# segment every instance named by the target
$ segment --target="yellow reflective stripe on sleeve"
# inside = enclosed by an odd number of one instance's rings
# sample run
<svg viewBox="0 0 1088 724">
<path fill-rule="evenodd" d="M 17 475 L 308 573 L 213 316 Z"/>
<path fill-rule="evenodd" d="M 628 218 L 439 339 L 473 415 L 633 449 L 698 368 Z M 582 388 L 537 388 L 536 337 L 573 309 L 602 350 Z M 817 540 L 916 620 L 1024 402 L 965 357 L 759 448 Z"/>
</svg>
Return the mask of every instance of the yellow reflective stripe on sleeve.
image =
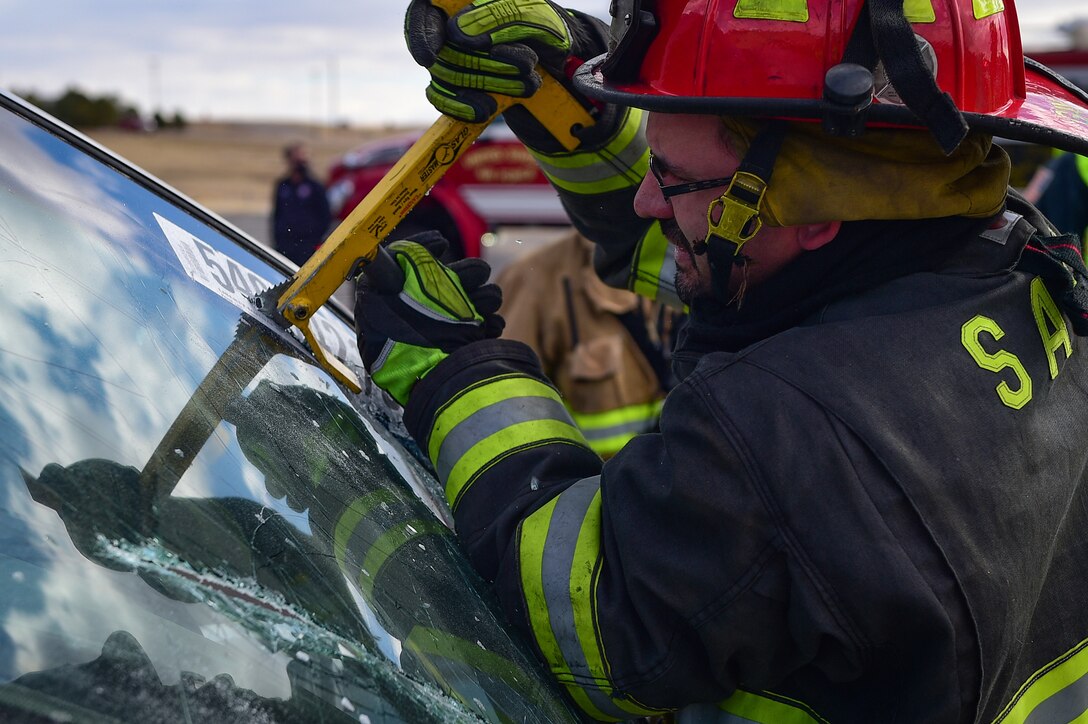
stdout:
<svg viewBox="0 0 1088 724">
<path fill-rule="evenodd" d="M 974 19 L 981 19 L 1004 11 L 1003 0 L 973 0 Z"/>
<path fill-rule="evenodd" d="M 568 413 L 556 394 L 549 395 L 517 395 L 487 403 L 462 420 L 443 437 L 433 461 L 440 480 L 446 482 L 453 468 L 464 454 L 481 440 L 515 424 L 541 420 L 553 420 L 566 424 L 574 425 Z"/>
<path fill-rule="evenodd" d="M 574 424 L 555 420 L 532 420 L 509 426 L 481 440 L 457 459 L 445 482 L 445 493 L 452 508 L 456 509 L 464 493 L 479 475 L 496 463 L 516 452 L 556 442 L 574 444 L 589 448 L 581 432 Z"/>
<path fill-rule="evenodd" d="M 914 23 L 932 23 L 936 21 L 936 15 L 932 4 L 932 0 L 904 0 L 904 13 L 908 21 Z"/>
<path fill-rule="evenodd" d="M 539 397 L 559 400 L 558 393 L 550 386 L 538 380 L 514 373 L 481 381 L 464 390 L 439 409 L 436 415 L 428 441 L 428 458 L 436 465 L 441 446 L 450 432 L 472 415 L 494 403 L 516 397 L 524 398 Z"/>
<path fill-rule="evenodd" d="M 718 705 L 721 710 L 754 724 L 826 724 L 826 722 L 802 703 L 768 692 L 758 694 L 742 690 L 738 690 L 726 700 Z"/>
<path fill-rule="evenodd" d="M 650 402 L 631 405 L 599 413 L 580 413 L 572 411 L 572 416 L 579 426 L 590 430 L 608 432 L 610 428 L 617 428 L 638 427 L 640 431 L 645 431 L 648 422 L 651 429 L 659 414 L 665 400 L 656 400 Z"/>
<path fill-rule="evenodd" d="M 682 309 L 684 305 L 677 296 L 675 285 L 676 267 L 675 250 L 662 232 L 659 221 L 655 221 L 647 229 L 637 247 L 631 273 L 630 289 L 643 297 L 663 303 L 675 309 Z"/>
<path fill-rule="evenodd" d="M 558 496 L 525 519 L 520 526 L 518 555 L 523 593 L 525 597 L 527 613 L 533 635 L 549 669 L 554 672 L 569 672 L 564 663 L 549 620 L 543 581 L 543 565 L 544 549 L 551 523 L 551 516 L 558 502 Z"/>
<path fill-rule="evenodd" d="M 1085 704 L 1088 699 L 1088 640 L 1084 640 L 1062 656 L 1035 672 L 1021 688 L 998 718 L 994 720 L 994 724 L 1065 724 L 1083 719 L 1088 711 Z"/>
<path fill-rule="evenodd" d="M 589 446 L 600 456 L 604 459 L 610 458 L 617 454 L 636 435 L 632 434 L 619 434 L 611 437 L 589 440 Z"/>
<path fill-rule="evenodd" d="M 581 413 L 571 410 L 571 416 L 584 434 L 589 445 L 600 455 L 609 456 L 614 454 L 636 435 L 652 431 L 656 426 L 664 400 L 659 400 L 648 403 L 633 405 L 600 413 Z"/>
<path fill-rule="evenodd" d="M 739 0 L 734 11 L 734 17 L 741 19 L 761 19 L 800 22 L 807 22 L 809 18 L 809 13 L 807 0 Z"/>
<path fill-rule="evenodd" d="M 467 388 L 438 411 L 427 444 L 429 456 L 444 487 L 451 506 L 456 509 L 462 496 L 479 475 L 496 463 L 516 452 L 552 443 L 569 444 L 589 448 L 584 436 L 574 423 L 555 389 L 538 380 L 516 373 L 488 379 Z"/>
<path fill-rule="evenodd" d="M 602 148 L 592 151 L 576 151 L 567 153 L 547 154 L 531 151 L 542 171 L 552 184 L 563 190 L 581 195 L 595 195 L 639 186 L 648 169 L 649 149 L 644 136 L 645 113 L 638 109 L 628 108 L 625 117 L 615 135 Z"/>
<path fill-rule="evenodd" d="M 618 695 L 611 683 L 608 664 L 598 636 L 599 627 L 596 617 L 596 591 L 599 575 L 601 508 L 599 476 L 577 482 L 524 521 L 519 532 L 519 560 L 522 583 L 533 634 L 551 672 L 583 710 L 594 719 L 615 720 L 661 713 L 641 706 L 628 697 Z"/>
</svg>

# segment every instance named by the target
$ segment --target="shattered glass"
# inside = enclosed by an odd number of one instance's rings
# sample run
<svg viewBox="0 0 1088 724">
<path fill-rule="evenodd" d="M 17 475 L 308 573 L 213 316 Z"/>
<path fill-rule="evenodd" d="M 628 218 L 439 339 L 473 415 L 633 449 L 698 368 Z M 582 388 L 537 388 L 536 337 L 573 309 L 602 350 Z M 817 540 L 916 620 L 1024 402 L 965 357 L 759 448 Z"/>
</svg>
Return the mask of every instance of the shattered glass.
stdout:
<svg viewBox="0 0 1088 724">
<path fill-rule="evenodd" d="M 253 292 L 284 279 L 282 272 L 141 176 L 12 111 L 10 99 L 0 97 L 0 286 L 5 308 L 0 320 L 0 720 L 265 721 L 425 722 L 430 721 L 566 721 L 574 717 L 462 556 L 438 484 L 378 390 L 351 395 L 317 367 L 297 337 L 264 321 L 247 300 Z M 329 313 L 314 325 L 326 348 L 359 367 L 350 325 Z"/>
</svg>

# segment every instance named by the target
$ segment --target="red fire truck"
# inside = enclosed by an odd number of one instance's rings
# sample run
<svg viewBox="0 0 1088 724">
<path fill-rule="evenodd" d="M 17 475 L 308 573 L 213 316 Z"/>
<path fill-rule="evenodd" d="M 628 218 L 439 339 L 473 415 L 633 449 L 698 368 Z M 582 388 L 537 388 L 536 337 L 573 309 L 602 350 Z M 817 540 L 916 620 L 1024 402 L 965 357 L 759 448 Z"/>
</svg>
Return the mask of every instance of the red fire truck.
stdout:
<svg viewBox="0 0 1088 724">
<path fill-rule="evenodd" d="M 405 235 L 426 229 L 438 229 L 449 240 L 454 253 L 460 256 L 481 256 L 481 240 L 501 227 L 570 224 L 558 198 L 530 154 L 504 123 L 493 122 L 398 227 L 398 235 Z M 361 146 L 344 155 L 330 170 L 327 186 L 333 214 L 343 220 L 420 136 L 421 131 L 381 139 Z"/>
</svg>

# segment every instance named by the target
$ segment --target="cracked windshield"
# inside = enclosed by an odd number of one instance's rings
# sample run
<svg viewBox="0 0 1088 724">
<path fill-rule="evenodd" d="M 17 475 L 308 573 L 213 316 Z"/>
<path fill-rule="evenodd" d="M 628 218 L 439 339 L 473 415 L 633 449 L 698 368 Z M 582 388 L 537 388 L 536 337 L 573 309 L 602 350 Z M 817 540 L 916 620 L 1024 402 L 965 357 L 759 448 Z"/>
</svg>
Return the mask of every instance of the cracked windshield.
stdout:
<svg viewBox="0 0 1088 724">
<path fill-rule="evenodd" d="M 66 140 L 5 109 L 0 120 L 0 282 L 7 303 L 0 324 L 0 707 L 6 720 L 141 721 L 206 720 L 404 722 L 447 721 L 563 721 L 571 716 L 491 606 L 485 588 L 457 549 L 440 491 L 398 421 L 375 391 L 350 396 L 314 363 L 297 338 L 254 317 L 248 296 L 284 279 L 282 274 L 221 232 Z M 313 324 L 326 349 L 358 366 L 352 328 L 326 309 Z"/>
</svg>

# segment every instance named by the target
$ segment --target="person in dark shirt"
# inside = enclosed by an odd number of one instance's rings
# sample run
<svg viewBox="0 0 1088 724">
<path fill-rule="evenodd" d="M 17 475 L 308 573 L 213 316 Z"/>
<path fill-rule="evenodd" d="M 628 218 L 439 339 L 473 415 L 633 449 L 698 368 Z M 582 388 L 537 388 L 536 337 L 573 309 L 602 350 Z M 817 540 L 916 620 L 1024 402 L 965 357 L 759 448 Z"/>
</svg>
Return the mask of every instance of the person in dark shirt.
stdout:
<svg viewBox="0 0 1088 724">
<path fill-rule="evenodd" d="M 274 208 L 272 225 L 274 248 L 297 264 L 302 265 L 323 241 L 331 222 L 331 214 L 323 185 L 310 174 L 306 147 L 300 143 L 293 143 L 284 148 L 284 156 L 288 166 L 287 174 L 277 181 L 274 199 Z"/>
<path fill-rule="evenodd" d="M 1037 202 L 1037 206 L 1062 233 L 1077 234 L 1081 239 L 1082 245 L 1088 237 L 1088 157 L 1074 154 L 1062 154 L 1049 164 L 1046 171 L 1050 176 L 1048 184 Z"/>
<path fill-rule="evenodd" d="M 404 426 L 433 463 L 469 559 L 575 705 L 591 720 L 668 716 L 679 722 L 913 722 L 1066 722 L 1084 718 L 1088 651 L 1088 452 L 1077 432 L 1088 424 L 1088 272 L 1076 246 L 1009 186 L 1010 159 L 991 136 L 1009 134 L 1088 155 L 1088 101 L 1021 56 L 1014 1 L 990 2 L 613 0 L 609 24 L 543 0 L 478 0 L 448 17 L 425 0 L 414 0 L 405 19 L 412 57 L 432 73 L 426 96 L 438 110 L 468 123 L 485 121 L 504 103 L 486 94 L 529 95 L 552 73 L 597 117 L 569 151 L 523 108 L 503 111 L 508 127 L 530 148 L 578 231 L 595 243 L 594 266 L 603 280 L 656 299 L 669 287 L 690 309 L 671 361 L 679 383 L 668 392 L 656 433 L 637 435 L 605 462 L 595 453 L 529 346 L 497 336 L 505 326 L 484 269 L 447 266 L 419 240 L 394 239 L 364 269 L 355 308 L 360 354 L 372 381 L 404 406 Z M 538 304 L 559 307 L 564 300 L 541 294 Z"/>
</svg>

